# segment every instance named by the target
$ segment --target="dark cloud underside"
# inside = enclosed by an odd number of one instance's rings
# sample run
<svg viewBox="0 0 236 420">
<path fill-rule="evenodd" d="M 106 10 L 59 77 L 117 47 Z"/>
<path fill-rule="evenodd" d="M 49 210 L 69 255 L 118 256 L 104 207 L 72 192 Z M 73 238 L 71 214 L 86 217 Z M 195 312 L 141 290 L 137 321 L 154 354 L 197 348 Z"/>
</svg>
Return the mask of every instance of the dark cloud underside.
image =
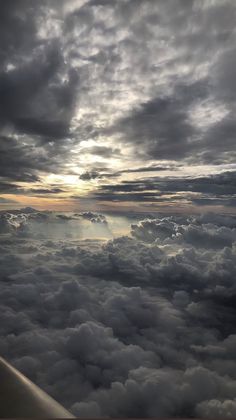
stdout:
<svg viewBox="0 0 236 420">
<path fill-rule="evenodd" d="M 226 166 L 235 162 L 235 82 L 235 29 L 236 7 L 234 1 L 192 1 L 177 0 L 174 5 L 172 1 L 147 0 L 95 1 L 53 1 L 11 0 L 1 5 L 0 54 L 0 153 L 0 176 L 3 183 L 23 183 L 37 183 L 35 189 L 46 189 L 40 183 L 48 174 L 78 175 L 78 188 L 84 182 L 97 182 L 99 186 L 106 179 L 110 179 L 113 189 L 117 178 L 142 172 L 162 171 L 166 168 L 189 170 L 187 165 L 200 164 L 207 169 L 212 165 L 218 165 L 220 174 Z M 184 182 L 180 180 L 180 185 L 172 188 L 178 191 Z M 214 189 L 217 201 L 220 187 Z M 132 201 L 132 186 L 129 192 Z M 49 185 L 48 190 L 55 188 Z"/>
</svg>

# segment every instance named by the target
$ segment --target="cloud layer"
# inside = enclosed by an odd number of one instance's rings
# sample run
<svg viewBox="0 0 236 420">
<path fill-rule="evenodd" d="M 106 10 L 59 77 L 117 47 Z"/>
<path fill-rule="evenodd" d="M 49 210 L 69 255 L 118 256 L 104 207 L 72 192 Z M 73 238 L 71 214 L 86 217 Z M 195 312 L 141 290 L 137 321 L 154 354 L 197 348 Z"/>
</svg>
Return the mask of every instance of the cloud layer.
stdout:
<svg viewBox="0 0 236 420">
<path fill-rule="evenodd" d="M 51 213 L 39 213 L 30 208 L 13 213 L 2 213 L 0 222 L 1 228 L 0 243 L 1 255 L 1 294 L 0 298 L 1 324 L 0 353 L 19 369 L 75 414 L 82 417 L 120 416 L 137 417 L 175 416 L 222 417 L 235 418 L 236 368 L 234 351 L 236 338 L 235 327 L 236 219 L 231 217 L 213 215 L 157 217 L 131 222 L 130 235 L 118 236 L 108 241 L 97 238 L 82 240 L 67 234 L 77 226 L 77 231 L 82 230 L 81 219 L 95 230 L 98 225 L 104 226 L 104 217 L 95 214 L 65 215 L 59 218 Z M 55 223 L 57 232 L 61 230 L 60 237 L 54 237 Z"/>
</svg>

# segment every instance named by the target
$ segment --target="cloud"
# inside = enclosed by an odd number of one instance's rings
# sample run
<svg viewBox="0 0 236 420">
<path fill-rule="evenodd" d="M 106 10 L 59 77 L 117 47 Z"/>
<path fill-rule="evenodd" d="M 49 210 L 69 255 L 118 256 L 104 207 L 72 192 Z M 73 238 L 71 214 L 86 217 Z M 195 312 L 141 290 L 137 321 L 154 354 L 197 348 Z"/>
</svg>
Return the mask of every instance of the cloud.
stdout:
<svg viewBox="0 0 236 420">
<path fill-rule="evenodd" d="M 131 371 L 131 373 L 124 385 L 118 382 L 113 383 L 111 390 L 107 391 L 98 391 L 95 395 L 100 403 L 105 406 L 112 417 L 118 412 L 122 415 L 122 413 L 129 413 L 129 415 L 143 416 L 144 415 L 150 417 L 157 416 L 159 417 L 173 415 L 173 413 L 180 414 L 183 407 L 186 403 L 186 397 L 189 398 L 189 406 L 197 402 L 200 396 L 206 398 L 211 395 L 217 393 L 217 387 L 219 386 L 226 391 L 227 387 L 225 381 L 210 372 L 206 369 L 198 368 L 187 369 L 183 376 L 180 371 L 173 372 L 162 370 L 163 369 L 156 370 L 141 368 Z M 88 410 L 89 405 L 77 403 L 75 407 L 78 414 L 82 405 L 83 415 L 92 411 Z M 199 379 L 202 385 L 205 380 L 205 385 L 202 389 L 199 385 Z M 94 400 L 90 404 L 93 411 L 94 409 Z M 235 388 L 233 384 L 232 391 Z M 186 394 L 183 393 L 183 387 Z M 168 399 L 165 398 L 168 393 Z M 183 385 L 181 387 L 181 380 Z"/>
<path fill-rule="evenodd" d="M 1 65 L 0 71 L 1 113 L 0 123 L 1 133 L 1 167 L 0 176 L 9 180 L 25 182 L 33 182 L 38 180 L 39 171 L 48 172 L 53 168 L 57 171 L 60 165 L 61 144 L 52 148 L 52 142 L 58 140 L 63 143 L 69 135 L 70 123 L 74 110 L 78 80 L 77 72 L 65 64 L 59 38 L 53 35 L 44 40 L 40 32 L 46 25 L 51 23 L 51 34 L 53 34 L 53 25 L 54 19 L 50 20 L 50 14 L 53 9 L 44 1 L 38 3 L 36 7 L 30 0 L 21 0 L 17 2 L 13 1 L 11 5 L 4 5 L 1 14 L 1 41 L 0 45 Z M 59 8 L 54 8 L 55 16 L 59 20 Z"/>
<path fill-rule="evenodd" d="M 83 212 L 78 215 L 84 219 L 89 220 L 93 223 L 98 223 L 107 224 L 107 221 L 105 216 L 100 214 L 89 212 Z"/>
<path fill-rule="evenodd" d="M 55 188 L 49 189 L 40 188 L 36 188 L 26 191 L 28 190 L 24 191 L 29 194 L 36 195 L 44 195 L 57 194 L 63 192 L 64 192 L 64 190 L 60 188 L 56 187 Z"/>
<path fill-rule="evenodd" d="M 106 171 L 101 172 L 101 170 L 95 170 L 87 171 L 81 174 L 79 178 L 82 180 L 87 181 L 94 179 L 110 178 L 114 178 L 118 177 L 123 174 L 135 173 L 139 173 L 139 172 L 143 173 L 148 172 L 146 173 L 153 172 L 166 171 L 170 169 L 170 167 L 166 166 L 154 165 L 150 165 L 152 166 L 147 166 L 136 168 L 130 169 L 126 169 L 115 172 L 111 172 L 107 171 L 107 168 L 103 168 L 103 170 L 105 169 Z"/>
<path fill-rule="evenodd" d="M 121 171 L 119 172 L 122 173 L 130 173 L 147 172 L 165 171 L 166 171 L 172 168 L 168 166 L 152 165 L 150 166 L 146 166 L 137 168 L 129 169 Z"/>
<path fill-rule="evenodd" d="M 159 177 L 148 179 L 143 179 L 136 181 L 124 181 L 123 183 L 113 186 L 105 186 L 104 188 L 120 192 L 131 191 L 149 190 L 153 191 L 158 190 L 165 193 L 180 192 L 182 191 L 187 192 L 194 192 L 205 193 L 223 196 L 226 195 L 235 194 L 235 178 L 236 174 L 234 171 L 230 171 L 219 174 L 213 175 L 206 177 L 189 177 L 183 178 L 179 177 L 171 178 L 172 177 L 164 178 L 159 178 Z"/>
<path fill-rule="evenodd" d="M 100 178 L 101 175 L 96 171 L 87 171 L 82 174 L 81 174 L 79 178 L 84 181 L 88 181 L 93 179 Z"/>
<path fill-rule="evenodd" d="M 97 180 L 94 184 L 103 187 L 103 178 L 109 179 L 109 188 L 116 187 L 113 179 L 127 175 L 131 183 L 135 174 L 146 173 L 146 185 L 156 183 L 151 175 L 153 171 L 180 170 L 180 186 L 190 191 L 181 174 L 190 171 L 193 164 L 204 164 L 204 173 L 210 173 L 213 165 L 218 165 L 220 175 L 227 164 L 234 163 L 234 106 L 233 71 L 235 64 L 233 34 L 234 29 L 235 5 L 229 1 L 220 4 L 218 0 L 205 4 L 190 0 L 187 5 L 183 0 L 178 0 L 173 8 L 171 2 L 135 1 L 79 1 L 57 2 L 39 1 L 36 7 L 31 0 L 21 0 L 2 7 L 0 54 L 1 58 L 0 75 L 1 110 L 0 169 L 1 183 L 9 184 L 12 193 L 29 194 L 38 194 L 45 189 L 44 177 L 48 174 L 57 174 L 66 179 L 66 175 L 76 174 L 83 181 Z M 235 197 L 220 198 L 222 188 L 218 187 L 211 193 L 214 197 L 192 197 L 194 206 L 219 205 L 233 208 Z M 155 203 L 169 202 L 169 197 L 121 195 L 115 198 L 106 191 L 106 198 L 98 188 L 98 199 L 125 201 L 151 200 Z M 171 192 L 179 187 L 165 177 Z M 19 185 L 15 188 L 16 183 L 38 183 L 32 187 Z M 60 186 L 50 185 L 45 196 Z M 222 183 L 227 184 L 228 195 L 232 195 L 226 178 Z M 199 190 L 194 181 L 194 192 Z M 94 160 L 97 155 L 98 161 L 95 165 Z M 186 197 L 187 204 L 192 198 Z"/>
<path fill-rule="evenodd" d="M 234 34 L 236 7 L 233 2 L 170 1 L 134 0 L 107 1 L 103 0 L 56 2 L 24 0 L 15 0 L 2 5 L 0 20 L 0 186 L 1 194 L 19 194 L 52 197 L 62 193 L 78 198 L 77 186 L 66 185 L 67 176 L 72 174 L 82 181 L 95 181 L 85 197 L 91 204 L 92 211 L 65 213 L 42 212 L 29 208 L 0 213 L 0 308 L 1 316 L 0 353 L 77 416 L 98 417 L 215 416 L 226 415 L 233 418 L 235 414 L 236 368 L 235 360 L 236 244 L 236 217 L 210 214 L 198 215 L 175 215 L 176 206 L 206 205 L 234 207 L 236 194 L 234 164 L 235 156 L 235 92 L 234 88 L 235 50 Z M 105 216 L 99 209 L 99 202 L 117 203 L 118 211 L 129 201 L 132 205 L 156 203 L 170 205 L 173 215 Z M 56 174 L 63 182 L 53 181 Z M 125 230 L 129 220 L 131 224 L 130 231 Z"/>
<path fill-rule="evenodd" d="M 182 159 L 192 152 L 191 140 L 197 133 L 193 126 L 189 123 L 186 111 L 178 100 L 179 99 L 169 98 L 154 99 L 146 103 L 140 105 L 140 109 L 135 112 L 129 117 L 122 119 L 119 124 L 128 141 L 133 141 L 138 149 L 141 145 L 141 153 L 146 154 L 151 158 L 162 159 Z"/>
<path fill-rule="evenodd" d="M 145 220 L 136 225 L 135 224 L 131 225 L 131 234 L 135 237 L 145 242 L 152 242 L 162 240 L 172 240 L 180 243 L 183 242 L 194 246 L 209 249 L 216 248 L 232 247 L 233 242 L 236 240 L 236 230 L 225 227 L 217 227 L 212 223 L 197 226 L 191 223 L 191 217 L 188 221 L 188 225 L 183 226 L 171 220 L 159 219 Z"/>
<path fill-rule="evenodd" d="M 104 158 L 108 158 L 118 156 L 120 155 L 120 150 L 117 148 L 112 148 L 104 146 L 94 146 L 89 148 L 84 148 L 79 152 L 83 154 L 89 153 L 87 154 L 90 154 L 100 156 Z"/>
<path fill-rule="evenodd" d="M 157 177 L 141 178 L 137 180 L 124 181 L 114 184 L 102 184 L 90 194 L 92 198 L 99 200 L 112 201 L 149 202 L 166 202 L 171 201 L 177 203 L 182 200 L 199 205 L 222 205 L 234 207 L 236 191 L 235 186 L 235 171 L 221 172 L 223 173 L 201 177 Z"/>
<path fill-rule="evenodd" d="M 129 10 L 131 16 L 129 39 L 124 40 L 122 44 L 130 54 L 128 63 L 138 64 L 138 70 L 134 70 L 136 82 L 142 85 L 144 80 L 150 89 L 144 101 L 140 94 L 139 100 L 108 129 L 108 133 L 116 135 L 127 144 L 132 143 L 139 155 L 146 159 L 180 159 L 193 162 L 218 163 L 233 161 L 229 155 L 234 152 L 232 140 L 234 107 L 233 102 L 232 76 L 234 65 L 234 46 L 232 40 L 233 16 L 235 16 L 235 7 L 230 1 L 220 5 L 217 1 L 210 4 L 205 5 L 190 1 L 187 5 L 180 0 L 173 9 L 168 1 L 163 5 L 159 3 L 148 2 L 145 7 L 135 8 L 141 11 L 143 19 L 139 21 L 132 2 L 129 9 L 125 4 L 127 15 Z M 191 23 L 189 27 L 183 28 L 182 24 L 186 20 Z M 134 50 L 138 38 L 139 47 L 145 47 Z M 162 56 L 163 60 L 159 62 L 154 57 Z M 210 58 L 209 54 L 210 50 L 216 52 Z M 157 37 L 161 42 L 152 42 Z M 221 15 L 224 23 L 219 23 Z M 149 84 L 145 76 L 149 74 Z M 222 137 L 226 139 L 222 145 Z M 194 27 L 194 32 L 189 30 Z M 208 118 L 203 117 L 208 113 Z"/>
<path fill-rule="evenodd" d="M 236 405 L 235 399 L 230 400 L 220 401 L 214 399 L 206 402 L 200 403 L 197 408 L 197 412 L 201 417 L 210 419 L 213 418 L 232 418 L 235 416 L 236 410 Z"/>
<path fill-rule="evenodd" d="M 0 239 L 1 261 L 1 294 L 0 298 L 1 324 L 0 353 L 77 416 L 131 416 L 153 417 L 158 416 L 192 416 L 209 417 L 225 413 L 227 406 L 230 419 L 234 416 L 234 401 L 236 386 L 236 368 L 234 355 L 235 339 L 235 301 L 236 291 L 234 281 L 236 271 L 235 260 L 236 242 L 235 231 L 236 223 L 234 217 L 209 214 L 194 216 L 172 216 L 132 221 L 131 236 L 116 237 L 108 241 L 79 239 L 79 219 L 92 220 L 104 216 L 91 213 L 74 214 L 69 223 L 77 223 L 77 236 L 68 237 L 68 215 L 64 213 L 67 229 L 61 231 L 60 238 L 52 236 L 53 228 L 57 220 L 57 230 L 65 224 L 53 213 L 40 213 L 33 209 L 27 209 L 1 213 L 1 232 Z M 22 223 L 28 228 L 26 236 L 18 233 Z M 109 216 L 109 223 L 119 223 L 115 216 L 113 222 Z"/>
<path fill-rule="evenodd" d="M 17 130 L 26 134 L 33 134 L 45 137 L 56 138 L 65 137 L 67 133 L 71 110 L 74 105 L 73 99 L 77 82 L 76 72 L 71 69 L 67 72 L 67 81 L 62 82 L 62 76 L 66 71 L 60 45 L 56 39 L 49 39 L 45 43 L 38 33 L 38 25 L 44 14 L 48 12 L 46 2 L 39 2 L 36 8 L 32 6 L 32 1 L 13 2 L 12 6 L 4 6 L 2 18 L 4 22 L 2 30 L 4 34 L 1 48 L 2 54 L 4 50 L 6 64 L 2 69 L 0 76 L 1 106 L 1 124 L 13 124 Z M 12 29 L 11 36 L 7 39 L 8 30 L 5 26 L 7 23 Z M 31 50 L 26 61 L 27 48 Z"/>
<path fill-rule="evenodd" d="M 8 204 L 17 203 L 17 201 L 9 199 L 3 198 L 5 197 L 0 197 L 0 203 L 4 204 Z"/>
</svg>

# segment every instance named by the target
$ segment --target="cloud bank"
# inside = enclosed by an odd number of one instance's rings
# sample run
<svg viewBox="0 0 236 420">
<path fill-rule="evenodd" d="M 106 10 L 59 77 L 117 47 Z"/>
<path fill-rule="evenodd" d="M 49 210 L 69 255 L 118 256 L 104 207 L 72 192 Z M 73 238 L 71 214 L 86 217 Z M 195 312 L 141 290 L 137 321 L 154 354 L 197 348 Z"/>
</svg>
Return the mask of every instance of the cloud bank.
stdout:
<svg viewBox="0 0 236 420">
<path fill-rule="evenodd" d="M 0 298 L 1 326 L 0 351 L 3 356 L 76 415 L 83 417 L 119 417 L 194 416 L 210 418 L 222 417 L 235 418 L 236 368 L 234 351 L 236 339 L 235 328 L 236 221 L 234 217 L 207 214 L 200 216 L 160 216 L 131 222 L 130 234 L 102 241 L 97 238 L 83 240 L 78 237 L 68 237 L 68 231 L 75 229 L 75 223 L 81 229 L 81 218 L 94 229 L 106 219 L 91 214 L 75 215 L 59 218 L 53 214 L 24 209 L 15 213 L 2 213 L 0 222 L 1 276 L 1 294 Z M 62 229 L 60 238 L 53 236 L 53 224 Z"/>
</svg>

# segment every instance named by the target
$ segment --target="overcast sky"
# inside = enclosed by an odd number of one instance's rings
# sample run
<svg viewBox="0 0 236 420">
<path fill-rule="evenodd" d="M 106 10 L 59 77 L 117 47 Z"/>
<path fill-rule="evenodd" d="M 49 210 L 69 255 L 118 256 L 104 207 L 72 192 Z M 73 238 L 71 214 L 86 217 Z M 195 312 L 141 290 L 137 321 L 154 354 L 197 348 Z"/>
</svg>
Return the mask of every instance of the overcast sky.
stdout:
<svg viewBox="0 0 236 420">
<path fill-rule="evenodd" d="M 28 205 L 41 209 L 81 210 L 152 211 L 156 210 L 182 212 L 210 210 L 231 213 L 235 212 L 236 197 L 235 108 L 236 91 L 235 86 L 236 59 L 235 42 L 236 2 L 231 0 L 98 0 L 9 0 L 1 3 L 0 26 L 0 208 L 13 208 Z"/>
<path fill-rule="evenodd" d="M 236 122 L 236 0 L 6 0 L 0 2 L 0 329 L 0 354 L 76 416 L 89 418 L 158 417 L 236 418 L 236 330 L 236 149 L 235 144 Z"/>
</svg>

